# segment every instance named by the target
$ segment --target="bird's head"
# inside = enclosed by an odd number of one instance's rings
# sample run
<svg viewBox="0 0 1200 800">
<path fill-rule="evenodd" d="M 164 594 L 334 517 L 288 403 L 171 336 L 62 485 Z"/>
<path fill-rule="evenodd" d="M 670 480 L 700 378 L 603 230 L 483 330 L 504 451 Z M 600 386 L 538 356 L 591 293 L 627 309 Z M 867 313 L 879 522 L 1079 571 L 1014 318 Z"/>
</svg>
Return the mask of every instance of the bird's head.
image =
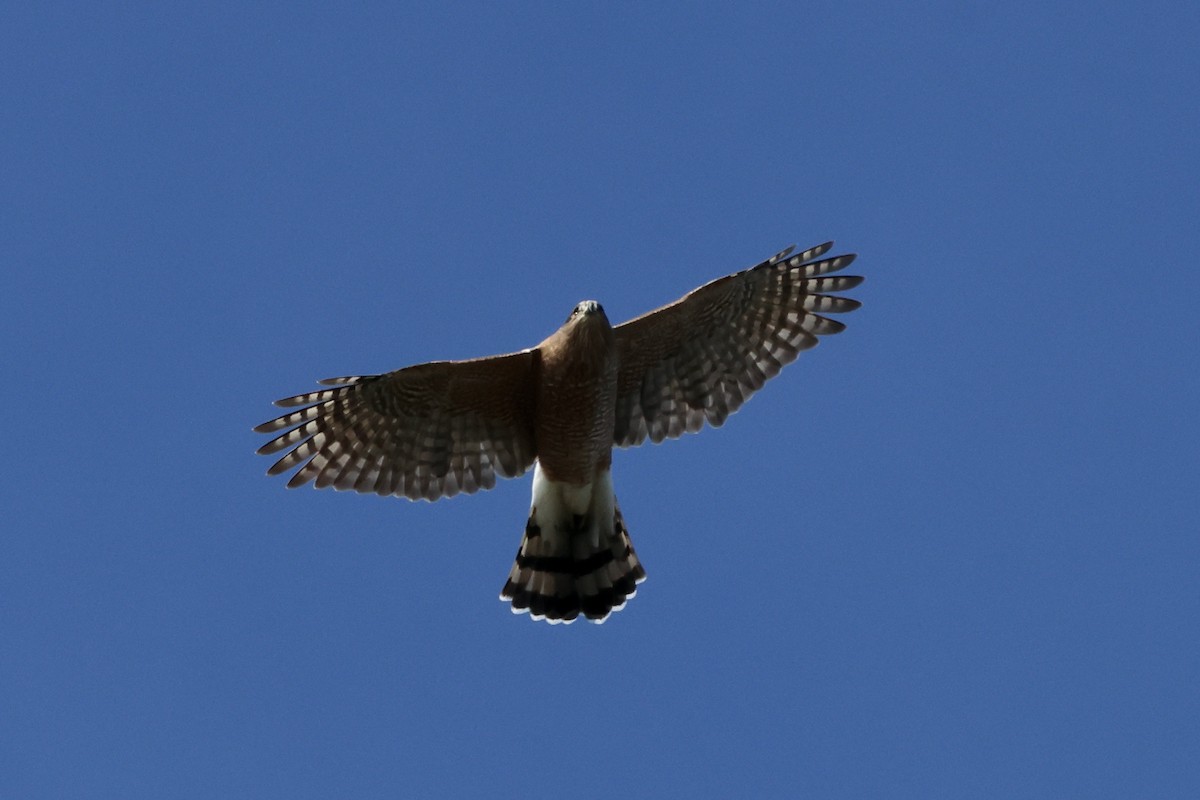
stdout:
<svg viewBox="0 0 1200 800">
<path fill-rule="evenodd" d="M 572 340 L 585 341 L 597 341 L 612 342 L 612 328 L 601 305 L 597 301 L 587 300 L 577 304 L 563 325 L 561 330 Z"/>
<path fill-rule="evenodd" d="M 585 300 L 576 305 L 567 319 L 566 323 L 589 321 L 598 321 L 602 320 L 607 324 L 607 318 L 601 305 L 597 302 L 593 300 Z"/>
</svg>

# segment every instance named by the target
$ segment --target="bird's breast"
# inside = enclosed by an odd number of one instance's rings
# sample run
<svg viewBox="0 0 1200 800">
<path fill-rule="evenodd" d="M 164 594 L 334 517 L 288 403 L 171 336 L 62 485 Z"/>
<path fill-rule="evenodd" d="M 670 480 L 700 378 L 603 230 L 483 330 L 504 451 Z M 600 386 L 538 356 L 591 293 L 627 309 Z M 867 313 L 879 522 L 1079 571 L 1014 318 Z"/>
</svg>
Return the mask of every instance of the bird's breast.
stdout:
<svg viewBox="0 0 1200 800">
<path fill-rule="evenodd" d="M 617 357 L 611 336 L 581 336 L 567 337 L 543 349 L 535 417 L 535 431 L 539 463 L 547 476 L 554 480 L 580 485 L 591 482 L 599 469 L 607 468 L 611 462 L 616 398 Z"/>
</svg>

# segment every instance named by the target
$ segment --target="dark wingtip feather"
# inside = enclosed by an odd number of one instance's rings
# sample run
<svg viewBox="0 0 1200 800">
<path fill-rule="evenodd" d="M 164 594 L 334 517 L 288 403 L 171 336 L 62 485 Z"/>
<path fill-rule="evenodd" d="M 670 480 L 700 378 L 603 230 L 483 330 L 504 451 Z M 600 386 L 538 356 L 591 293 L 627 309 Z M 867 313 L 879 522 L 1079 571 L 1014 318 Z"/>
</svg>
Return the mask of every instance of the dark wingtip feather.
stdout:
<svg viewBox="0 0 1200 800">
<path fill-rule="evenodd" d="M 803 261 L 808 261 L 820 257 L 832 249 L 834 242 L 830 240 L 809 249 L 799 254 L 797 258 Z"/>
<path fill-rule="evenodd" d="M 774 264 L 786 258 L 795 250 L 796 244 L 791 244 L 772 257 L 768 261 L 769 264 Z"/>
<path fill-rule="evenodd" d="M 817 321 L 808 328 L 814 334 L 819 336 L 834 335 L 843 332 L 846 328 L 846 324 L 818 315 L 810 315 Z"/>
<path fill-rule="evenodd" d="M 280 399 L 273 401 L 273 405 L 284 408 L 302 405 L 306 405 L 308 402 L 302 399 L 312 393 L 303 394 Z"/>
</svg>

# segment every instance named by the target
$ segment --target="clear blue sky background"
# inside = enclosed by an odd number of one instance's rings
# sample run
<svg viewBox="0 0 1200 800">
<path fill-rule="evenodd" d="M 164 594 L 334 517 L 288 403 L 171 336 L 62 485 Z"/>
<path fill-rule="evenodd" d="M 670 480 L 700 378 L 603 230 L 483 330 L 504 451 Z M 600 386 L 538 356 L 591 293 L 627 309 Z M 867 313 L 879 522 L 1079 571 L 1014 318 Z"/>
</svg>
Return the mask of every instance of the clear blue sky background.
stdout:
<svg viewBox="0 0 1200 800">
<path fill-rule="evenodd" d="M 330 9 L 296 4 L 10 4 L 0 15 L 0 349 L 5 385 L 0 580 L 0 797 L 280 798 L 436 796 L 1195 797 L 1200 787 L 1199 251 L 1200 9 L 1196 4 L 833 4 L 439 4 Z M 630 606 L 602 626 L 547 627 L 513 615 L 496 599 L 523 530 L 530 479 L 437 504 L 286 488 L 253 453 L 272 401 L 324 377 L 520 349 L 548 335 L 580 298 L 599 298 L 615 321 L 629 318 L 782 248 L 830 239 L 860 255 L 863 303 L 846 332 L 803 356 L 718 431 L 616 454 L 616 488 L 649 579 Z"/>
</svg>

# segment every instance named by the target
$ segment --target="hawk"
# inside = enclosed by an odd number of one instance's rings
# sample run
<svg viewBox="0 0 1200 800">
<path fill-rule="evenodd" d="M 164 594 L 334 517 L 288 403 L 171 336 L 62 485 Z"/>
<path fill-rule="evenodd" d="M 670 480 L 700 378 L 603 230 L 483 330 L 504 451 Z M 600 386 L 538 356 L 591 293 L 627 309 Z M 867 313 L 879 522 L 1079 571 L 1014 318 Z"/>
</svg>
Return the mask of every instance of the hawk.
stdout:
<svg viewBox="0 0 1200 800">
<path fill-rule="evenodd" d="M 515 612 L 556 623 L 583 617 L 599 623 L 632 598 L 646 574 L 634 550 L 612 487 L 611 449 L 661 441 L 722 424 L 751 395 L 821 336 L 841 332 L 845 325 L 822 315 L 858 309 L 859 301 L 834 294 L 860 285 L 859 276 L 829 276 L 853 262 L 854 254 L 826 257 L 831 241 L 794 255 L 791 247 L 754 267 L 714 280 L 672 303 L 613 328 L 599 302 L 581 301 L 559 329 L 535 347 L 518 352 L 462 361 L 434 361 L 379 375 L 345 376 L 318 381 L 326 388 L 278 400 L 274 405 L 296 409 L 254 428 L 258 433 L 280 433 L 257 451 L 261 454 L 285 453 L 267 472 L 273 476 L 299 466 L 287 484 L 432 500 L 494 487 L 496 477 L 515 478 L 534 466 L 531 508 L 522 541 L 501 596 Z"/>
</svg>

